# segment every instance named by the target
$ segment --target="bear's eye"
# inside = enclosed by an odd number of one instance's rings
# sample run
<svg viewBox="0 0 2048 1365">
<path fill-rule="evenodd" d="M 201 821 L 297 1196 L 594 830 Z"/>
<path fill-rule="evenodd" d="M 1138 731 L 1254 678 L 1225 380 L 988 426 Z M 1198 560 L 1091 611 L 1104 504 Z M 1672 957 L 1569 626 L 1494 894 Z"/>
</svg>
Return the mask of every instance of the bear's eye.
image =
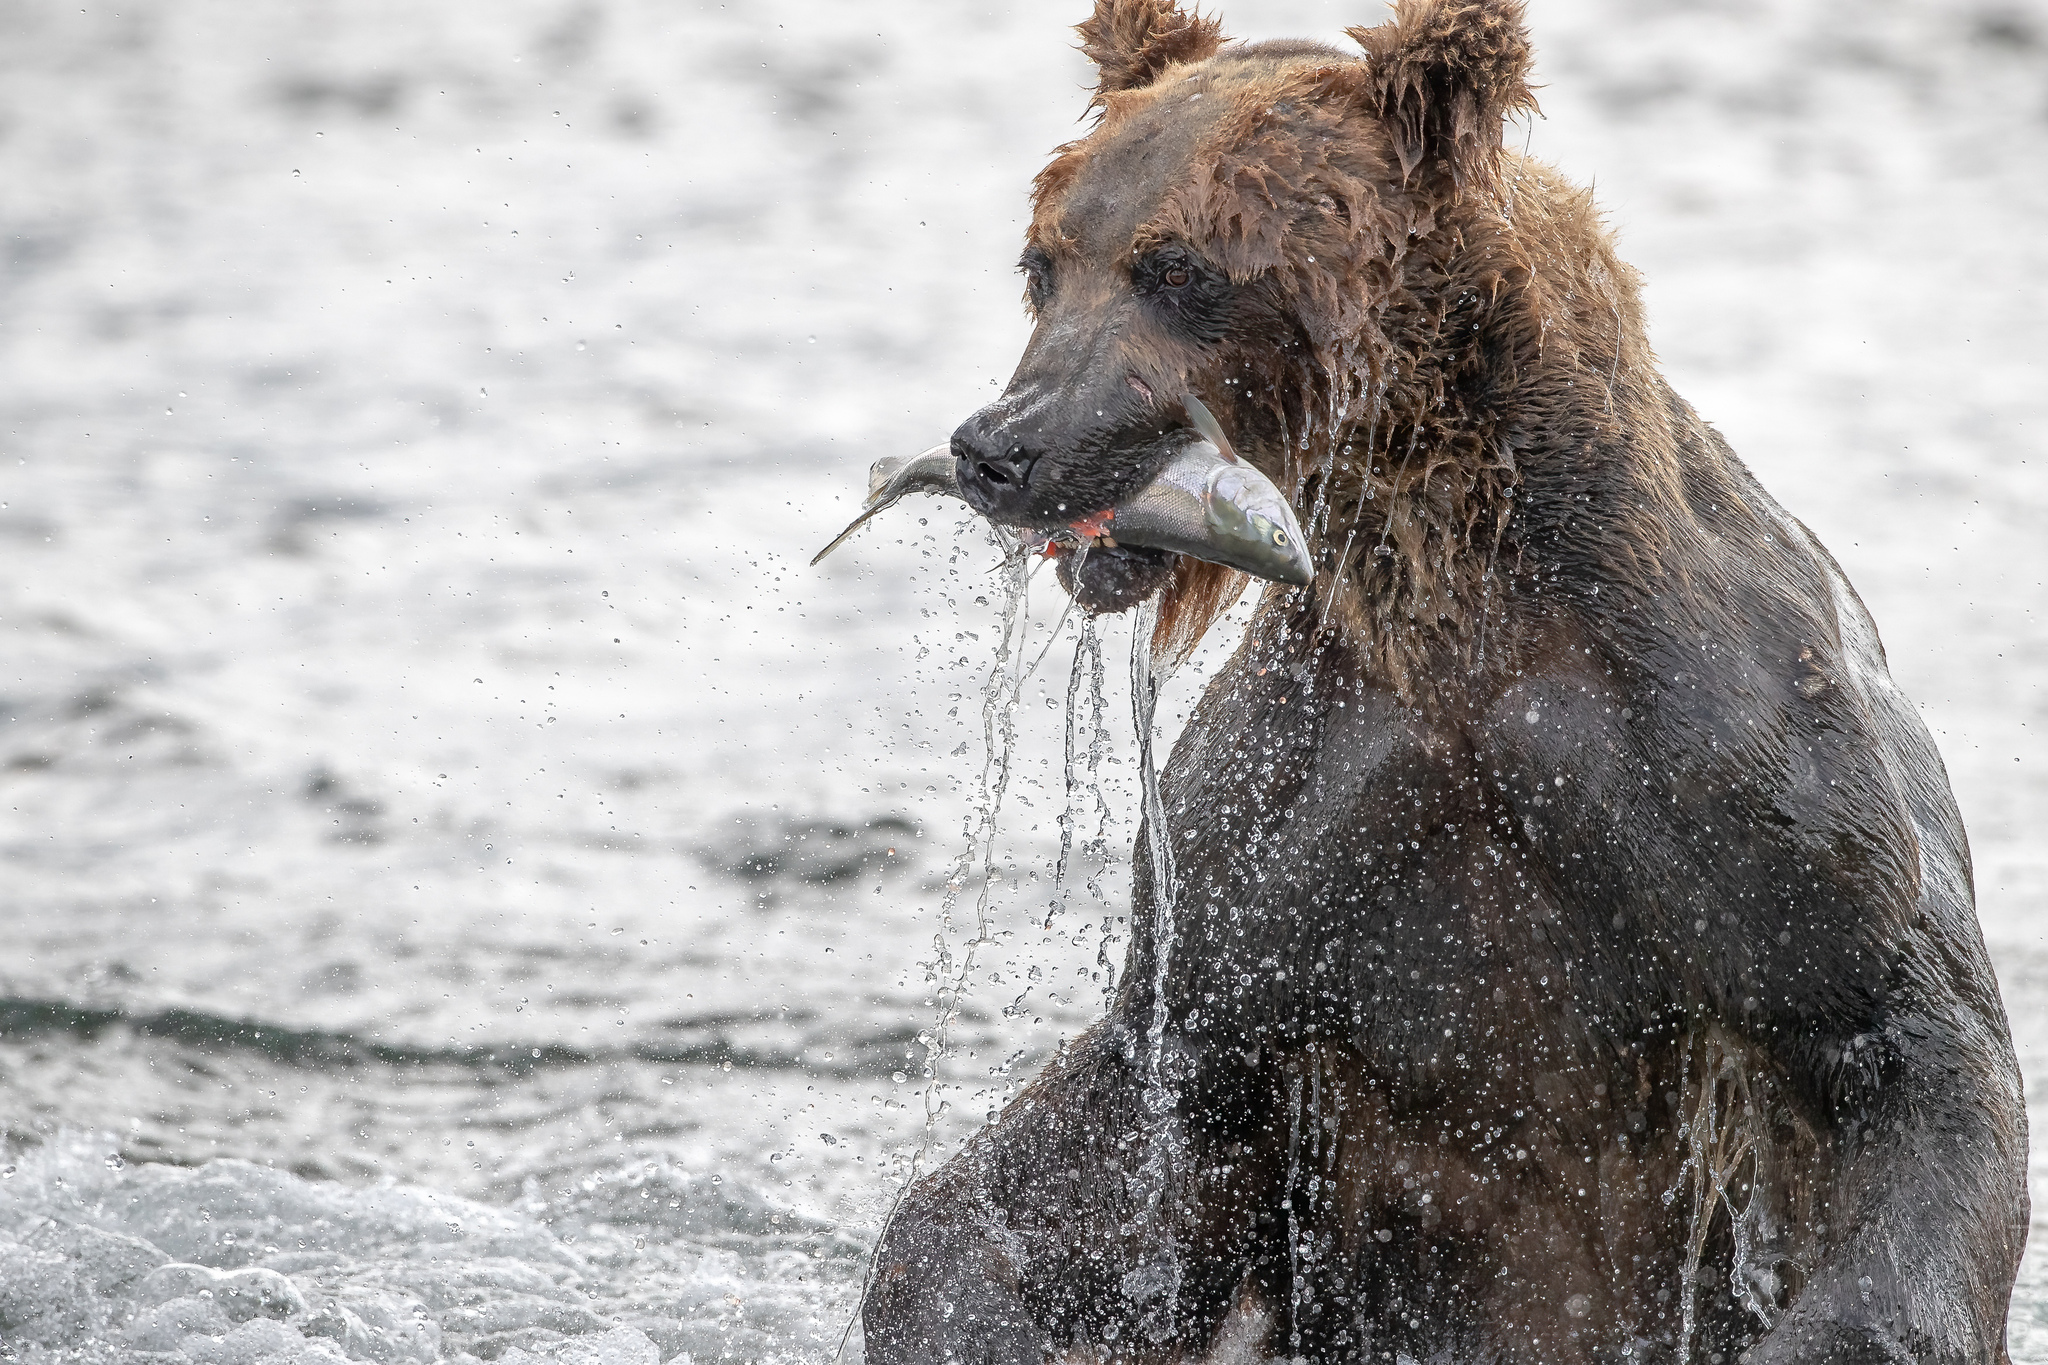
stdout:
<svg viewBox="0 0 2048 1365">
<path fill-rule="evenodd" d="M 1026 292 L 1028 301 L 1033 308 L 1043 307 L 1050 290 L 1050 276 L 1051 261 L 1043 252 L 1034 247 L 1028 250 L 1018 263 L 1018 268 L 1026 277 Z"/>
<path fill-rule="evenodd" d="M 1177 246 L 1141 255 L 1131 263 L 1131 283 L 1135 294 L 1149 302 L 1149 315 L 1154 323 L 1163 325 L 1197 343 L 1210 343 L 1222 338 L 1232 312 L 1232 291 L 1226 276 L 1190 252 Z"/>
</svg>

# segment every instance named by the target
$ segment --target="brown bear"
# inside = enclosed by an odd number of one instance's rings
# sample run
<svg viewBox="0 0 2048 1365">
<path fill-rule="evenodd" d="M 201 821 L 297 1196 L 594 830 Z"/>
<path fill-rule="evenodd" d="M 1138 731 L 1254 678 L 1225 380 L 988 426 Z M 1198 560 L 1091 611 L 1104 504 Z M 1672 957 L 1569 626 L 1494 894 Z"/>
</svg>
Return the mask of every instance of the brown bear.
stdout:
<svg viewBox="0 0 2048 1365">
<path fill-rule="evenodd" d="M 2028 1222 L 2026 1117 L 2007 1023 L 1975 918 L 1969 852 L 1941 759 L 1894 684 L 1869 616 L 1833 560 L 1658 374 L 1636 290 L 1585 192 L 1503 146 L 1503 119 L 1532 110 L 1528 42 L 1517 0 L 1402 0 L 1390 23 L 1349 31 L 1362 53 L 1302 41 L 1227 45 L 1216 22 L 1161 0 L 1101 0 L 1079 33 L 1100 71 L 1099 122 L 1039 175 L 1023 265 L 1037 330 L 1007 391 L 953 436 L 959 491 L 997 523 L 1041 530 L 1120 503 L 1154 476 L 1201 399 L 1242 455 L 1290 495 L 1314 557 L 1312 585 L 1267 587 L 1243 646 L 1209 686 L 1163 774 L 1170 876 L 1137 858 L 1129 961 L 1111 1008 L 952 1160 L 910 1187 L 880 1244 L 862 1311 L 869 1365 L 1201 1360 L 1484 1362 L 2005 1362 L 2004 1319 Z M 1155 651 L 1183 652 L 1236 593 L 1235 574 L 1105 537 L 1061 567 L 1084 607 L 1112 611 L 1158 594 Z"/>
</svg>

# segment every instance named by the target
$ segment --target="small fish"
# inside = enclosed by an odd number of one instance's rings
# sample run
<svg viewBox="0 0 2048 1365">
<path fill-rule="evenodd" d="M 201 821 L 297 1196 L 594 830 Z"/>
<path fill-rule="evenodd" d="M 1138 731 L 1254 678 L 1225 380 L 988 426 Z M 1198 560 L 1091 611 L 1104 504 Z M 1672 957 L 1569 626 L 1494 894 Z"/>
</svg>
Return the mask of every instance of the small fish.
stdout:
<svg viewBox="0 0 2048 1365">
<path fill-rule="evenodd" d="M 1306 585 L 1314 576 L 1307 545 L 1289 502 L 1263 473 L 1238 458 L 1216 420 L 1199 400 L 1190 394 L 1182 400 L 1196 438 L 1171 458 L 1152 482 L 1125 503 L 1076 521 L 1067 531 L 1083 540 L 1165 550 L 1224 565 L 1270 581 Z M 868 499 L 860 515 L 813 560 L 814 566 L 875 515 L 913 491 L 959 496 L 950 447 L 938 446 L 912 458 L 888 457 L 872 466 Z"/>
</svg>

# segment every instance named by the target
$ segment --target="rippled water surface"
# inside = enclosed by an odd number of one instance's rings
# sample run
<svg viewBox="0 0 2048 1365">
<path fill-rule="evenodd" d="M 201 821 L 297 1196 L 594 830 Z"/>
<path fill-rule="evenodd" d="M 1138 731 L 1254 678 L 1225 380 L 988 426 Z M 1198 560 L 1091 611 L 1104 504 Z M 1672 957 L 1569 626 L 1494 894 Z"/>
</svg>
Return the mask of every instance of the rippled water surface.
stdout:
<svg viewBox="0 0 2048 1365">
<path fill-rule="evenodd" d="M 1056 13 L 945 4 L 592 0 L 301 3 L 177 0 L 113 10 L 0 0 L 0 616 L 8 648 L 0 673 L 0 1357 L 32 1361 L 820 1360 L 839 1348 L 872 1235 L 908 1161 L 940 1157 L 1097 1010 L 1122 938 L 1122 880 L 1138 805 L 1119 624 L 1106 627 L 1109 846 L 1055 888 L 1071 627 L 1020 687 L 985 931 L 969 838 L 984 825 L 984 689 L 1004 624 L 997 548 L 948 506 L 908 504 L 816 571 L 806 561 L 848 515 L 870 458 L 926 447 L 994 390 L 1023 340 L 1013 261 L 1030 173 L 1074 129 L 1086 76 Z M 1597 189 L 1648 284 L 1655 343 L 1679 386 L 1844 561 L 1943 746 L 1975 842 L 1982 913 L 2034 1092 L 2048 1076 L 2045 664 L 2048 391 L 2039 303 L 2048 275 L 2048 8 L 2032 3 L 1531 0 L 1546 112 L 1528 141 Z M 1279 0 L 1226 13 L 1237 34 L 1335 36 L 1365 9 Z M 2015 1359 L 2048 1362 L 2048 1255 L 2034 1254 L 2011 1321 Z M 1047 578 L 1030 585 L 1019 658 L 1039 659 L 1062 601 Z M 1162 695 L 1168 735 L 1206 671 L 1199 658 Z M 956 977 L 932 1111 L 921 1078 Z"/>
</svg>

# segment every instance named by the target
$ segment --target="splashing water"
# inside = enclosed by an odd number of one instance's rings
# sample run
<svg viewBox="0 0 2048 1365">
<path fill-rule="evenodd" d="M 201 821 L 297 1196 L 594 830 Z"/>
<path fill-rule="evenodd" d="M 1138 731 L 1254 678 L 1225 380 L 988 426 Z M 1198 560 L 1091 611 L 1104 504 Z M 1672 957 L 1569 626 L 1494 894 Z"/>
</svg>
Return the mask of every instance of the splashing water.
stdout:
<svg viewBox="0 0 2048 1365">
<path fill-rule="evenodd" d="M 1030 555 L 1007 543 L 999 572 L 1002 626 L 994 660 L 982 690 L 984 758 L 975 799 L 963 828 L 963 848 L 947 875 L 929 977 L 940 983 L 935 997 L 939 1011 L 931 1029 L 917 1038 L 926 1051 L 922 1077 L 923 1124 L 918 1142 L 883 1224 L 893 1221 L 907 1193 L 928 1163 L 947 1104 L 942 1095 L 941 1064 L 948 1053 L 950 1035 L 982 947 L 993 943 L 991 904 L 997 876 L 996 849 L 1002 805 L 1011 778 L 1016 737 L 1015 714 L 1028 671 L 1023 665 Z M 974 933 L 956 959 L 951 946 L 954 914 L 978 862 L 979 885 L 976 893 Z M 858 1313 L 839 1340 L 842 1357 Z"/>
<path fill-rule="evenodd" d="M 1011 777 L 1017 707 L 1023 679 L 1021 667 L 1027 576 L 1025 556 L 1012 554 L 1001 564 L 1002 622 L 994 663 L 983 688 L 984 759 L 975 800 L 963 831 L 964 848 L 946 878 L 939 930 L 934 939 L 933 977 L 941 983 L 936 997 L 939 1011 L 932 1032 L 920 1038 L 927 1050 L 924 1072 L 925 1129 L 911 1168 L 913 1178 L 928 1156 L 942 1108 L 938 1070 L 980 949 L 991 940 L 991 900 L 997 876 L 995 852 L 1003 800 Z M 976 893 L 974 934 L 955 961 L 950 940 L 959 899 L 978 863 L 979 886 Z"/>
</svg>

